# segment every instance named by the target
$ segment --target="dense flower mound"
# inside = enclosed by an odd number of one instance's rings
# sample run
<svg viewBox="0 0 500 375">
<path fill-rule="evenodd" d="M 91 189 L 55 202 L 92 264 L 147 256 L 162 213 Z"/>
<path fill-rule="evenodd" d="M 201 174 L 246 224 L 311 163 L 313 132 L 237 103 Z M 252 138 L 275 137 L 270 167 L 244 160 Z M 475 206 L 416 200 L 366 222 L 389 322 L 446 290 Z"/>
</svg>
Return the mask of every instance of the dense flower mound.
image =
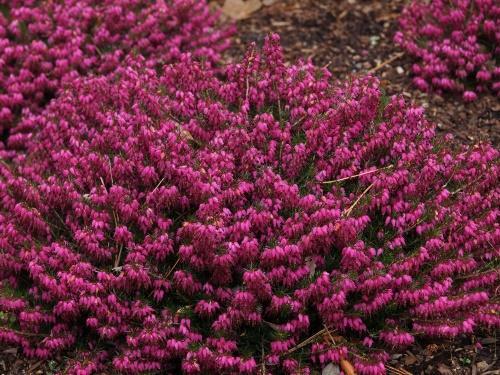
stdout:
<svg viewBox="0 0 500 375">
<path fill-rule="evenodd" d="M 128 53 L 145 55 L 150 66 L 175 61 L 184 52 L 191 51 L 194 57 L 214 62 L 219 61 L 220 52 L 227 48 L 232 27 L 218 27 L 218 15 L 210 10 L 205 0 L 78 0 L 52 1 L 17 0 L 0 0 L 0 147 L 9 140 L 10 148 L 23 147 L 24 139 L 16 127 L 23 129 L 24 125 L 19 123 L 21 119 L 45 106 L 65 83 L 79 76 L 92 73 L 103 74 L 114 70 Z"/>
<path fill-rule="evenodd" d="M 307 373 L 343 358 L 351 360 L 360 374 L 383 374 L 389 351 L 410 345 L 417 336 L 453 337 L 500 326 L 498 291 L 500 173 L 499 152 L 486 145 L 451 152 L 435 135 L 421 108 L 412 108 L 400 97 L 385 98 L 375 77 L 355 78 L 345 83 L 334 83 L 328 72 L 304 62 L 285 66 L 277 36 L 270 36 L 261 53 L 252 47 L 241 63 L 229 66 L 221 79 L 187 56 L 178 63 L 166 66 L 159 77 L 138 58 L 108 77 L 82 79 L 50 105 L 37 121 L 42 124 L 25 158 L 0 164 L 0 343 L 20 346 L 26 356 L 46 359 L 61 353 L 69 356 L 68 373 L 81 374 L 115 370 L 121 373 Z"/>
<path fill-rule="evenodd" d="M 414 75 L 414 84 L 423 91 L 434 90 L 439 93 L 446 91 L 462 93 L 464 101 L 472 101 L 477 98 L 477 94 L 489 90 L 496 94 L 500 93 L 500 67 L 498 63 L 500 56 L 500 4 L 494 0 L 414 0 L 403 11 L 400 17 L 400 29 L 395 36 L 395 41 L 419 61 L 412 68 Z"/>
</svg>

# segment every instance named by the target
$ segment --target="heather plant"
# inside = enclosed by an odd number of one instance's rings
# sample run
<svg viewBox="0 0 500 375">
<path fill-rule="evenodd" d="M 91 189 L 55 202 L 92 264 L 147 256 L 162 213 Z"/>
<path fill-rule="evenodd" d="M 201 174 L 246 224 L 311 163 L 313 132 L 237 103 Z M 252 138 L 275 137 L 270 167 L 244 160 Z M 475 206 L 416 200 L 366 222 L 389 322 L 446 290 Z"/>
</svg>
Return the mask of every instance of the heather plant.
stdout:
<svg viewBox="0 0 500 375">
<path fill-rule="evenodd" d="M 54 1 L 20 0 L 0 0 L 0 147 L 13 149 L 24 148 L 25 136 L 22 130 L 27 126 L 21 122 L 32 112 L 37 113 L 57 94 L 59 89 L 78 76 L 93 74 L 105 74 L 114 70 L 129 53 L 144 55 L 147 59 L 147 65 L 152 67 L 179 59 L 182 52 L 191 52 L 194 58 L 215 62 L 220 59 L 219 53 L 227 47 L 232 27 L 219 27 L 217 14 L 210 10 L 205 0 L 76 0 Z"/>
<path fill-rule="evenodd" d="M 286 66 L 276 34 L 268 38 L 261 53 L 252 46 L 242 62 L 228 66 L 222 78 L 186 55 L 176 64 L 166 65 L 159 76 L 138 57 L 106 77 L 80 79 L 32 121 L 37 124 L 25 157 L 0 164 L 0 217 L 1 343 L 20 347 L 26 356 L 44 359 L 68 352 L 67 373 L 88 374 L 112 370 L 122 373 L 272 373 L 307 374 L 344 358 L 352 362 L 359 374 L 384 374 L 389 352 L 407 347 L 419 336 L 451 338 L 500 327 L 498 294 L 499 226 L 499 152 L 486 144 L 452 151 L 447 140 L 437 138 L 422 109 L 413 107 L 398 96 L 386 97 L 374 77 L 360 77 L 336 83 L 328 71 L 304 62 Z"/>
<path fill-rule="evenodd" d="M 403 49 L 417 60 L 412 69 L 414 76 L 413 83 L 422 91 L 433 90 L 440 94 L 446 91 L 461 93 L 465 101 L 474 101 L 479 93 L 490 91 L 497 96 L 500 91 L 500 68 L 498 61 L 500 54 L 500 4 L 494 0 L 414 0 L 403 10 L 399 20 L 399 30 L 395 36 L 395 40 Z"/>
</svg>

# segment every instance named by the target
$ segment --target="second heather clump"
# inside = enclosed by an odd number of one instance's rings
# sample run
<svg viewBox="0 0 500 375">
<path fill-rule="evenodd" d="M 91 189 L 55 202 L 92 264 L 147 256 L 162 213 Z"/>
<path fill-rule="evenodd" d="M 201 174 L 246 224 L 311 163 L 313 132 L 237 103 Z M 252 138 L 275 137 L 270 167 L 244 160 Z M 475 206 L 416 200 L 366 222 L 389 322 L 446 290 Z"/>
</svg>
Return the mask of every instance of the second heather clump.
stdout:
<svg viewBox="0 0 500 375">
<path fill-rule="evenodd" d="M 498 62 L 500 55 L 500 4 L 495 0 L 415 0 L 403 10 L 399 21 L 400 28 L 395 37 L 395 41 L 418 60 L 412 68 L 415 86 L 424 91 L 434 90 L 438 93 L 448 91 L 462 93 L 464 101 L 475 101 L 477 95 L 489 90 L 496 94 L 500 92 L 500 69 Z"/>
</svg>

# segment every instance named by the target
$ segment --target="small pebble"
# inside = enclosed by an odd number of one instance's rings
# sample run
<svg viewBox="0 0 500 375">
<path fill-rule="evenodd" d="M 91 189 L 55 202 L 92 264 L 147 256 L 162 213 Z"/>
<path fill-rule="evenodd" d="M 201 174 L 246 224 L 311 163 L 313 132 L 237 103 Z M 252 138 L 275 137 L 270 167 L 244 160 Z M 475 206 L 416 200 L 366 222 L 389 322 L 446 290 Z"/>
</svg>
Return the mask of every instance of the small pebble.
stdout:
<svg viewBox="0 0 500 375">
<path fill-rule="evenodd" d="M 380 36 L 375 35 L 370 37 L 370 43 L 372 47 L 377 45 L 380 39 Z"/>
<path fill-rule="evenodd" d="M 396 68 L 396 72 L 401 75 L 402 74 L 404 73 L 404 69 L 400 66 L 397 66 Z"/>
</svg>

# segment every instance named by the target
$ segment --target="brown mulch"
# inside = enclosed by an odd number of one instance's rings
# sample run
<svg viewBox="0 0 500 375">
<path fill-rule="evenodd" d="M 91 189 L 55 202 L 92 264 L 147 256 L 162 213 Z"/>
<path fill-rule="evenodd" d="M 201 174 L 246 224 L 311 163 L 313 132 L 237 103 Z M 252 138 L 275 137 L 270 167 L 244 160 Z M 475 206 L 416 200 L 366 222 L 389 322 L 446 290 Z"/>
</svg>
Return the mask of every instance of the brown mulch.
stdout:
<svg viewBox="0 0 500 375">
<path fill-rule="evenodd" d="M 494 337 L 476 338 L 474 343 L 469 340 L 455 341 L 419 341 L 404 353 L 393 355 L 389 362 L 388 375 L 403 375 L 403 372 L 398 373 L 390 369 L 392 368 L 399 369 L 415 375 L 431 375 L 435 374 L 440 375 L 500 375 L 500 365 L 497 350 L 498 340 Z M 473 344 L 478 342 L 481 344 L 480 349 Z"/>
<path fill-rule="evenodd" d="M 54 375 L 62 373 L 64 360 L 61 358 L 57 358 L 45 361 L 28 359 L 24 357 L 14 348 L 2 349 L 0 344 L 0 375 Z"/>
<path fill-rule="evenodd" d="M 416 103 L 425 107 L 429 118 L 434 121 L 442 132 L 453 134 L 460 143 L 475 143 L 479 141 L 489 141 L 497 147 L 500 145 L 500 101 L 491 94 L 481 96 L 476 102 L 469 104 L 464 103 L 461 98 L 448 95 L 444 97 L 423 93 L 412 87 L 409 71 L 412 65 L 411 58 L 402 54 L 392 40 L 397 24 L 397 17 L 406 0 L 273 0 L 271 5 L 263 7 L 245 19 L 237 22 L 238 30 L 235 44 L 228 54 L 228 60 L 238 60 L 251 41 L 260 44 L 268 33 L 275 32 L 280 34 L 287 60 L 293 62 L 300 58 L 311 58 L 319 66 L 327 66 L 340 79 L 354 73 L 372 72 L 381 78 L 384 87 L 388 94 L 402 94 Z"/>
</svg>

